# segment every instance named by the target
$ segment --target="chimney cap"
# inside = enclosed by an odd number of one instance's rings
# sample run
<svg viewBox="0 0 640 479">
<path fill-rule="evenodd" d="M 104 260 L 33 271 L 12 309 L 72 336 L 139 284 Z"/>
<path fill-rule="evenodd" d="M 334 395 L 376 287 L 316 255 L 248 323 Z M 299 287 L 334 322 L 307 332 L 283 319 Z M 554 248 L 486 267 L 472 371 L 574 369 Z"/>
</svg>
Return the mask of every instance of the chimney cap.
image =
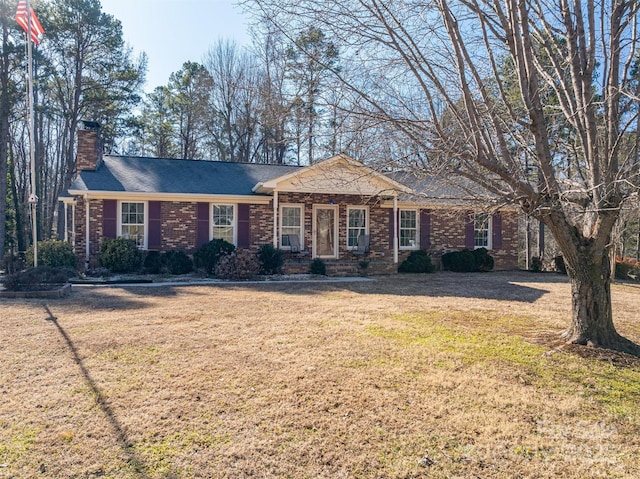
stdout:
<svg viewBox="0 0 640 479">
<path fill-rule="evenodd" d="M 100 125 L 98 122 L 94 121 L 82 120 L 81 122 L 82 126 L 81 129 L 86 130 L 98 130 L 100 129 Z"/>
</svg>

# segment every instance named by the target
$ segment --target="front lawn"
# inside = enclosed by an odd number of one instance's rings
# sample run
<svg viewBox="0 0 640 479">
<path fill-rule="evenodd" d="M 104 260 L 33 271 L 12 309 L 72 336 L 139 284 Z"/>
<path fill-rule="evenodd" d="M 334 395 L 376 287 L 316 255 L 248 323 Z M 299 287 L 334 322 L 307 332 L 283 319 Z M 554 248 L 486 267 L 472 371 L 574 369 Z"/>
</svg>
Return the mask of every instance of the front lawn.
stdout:
<svg viewBox="0 0 640 479">
<path fill-rule="evenodd" d="M 271 283 L 236 285 L 137 287 L 76 287 L 69 298 L 52 300 L 0 299 L 0 478 L 398 478 L 552 478 L 640 477 L 640 360 L 625 355 L 579 348 L 556 350 L 557 338 L 569 315 L 569 287 L 564 277 L 547 274 L 513 273 L 466 274 L 443 273 L 432 275 L 401 275 L 368 282 L 340 283 Z M 640 288 L 635 285 L 613 285 L 615 320 L 621 334 L 640 343 Z"/>
</svg>

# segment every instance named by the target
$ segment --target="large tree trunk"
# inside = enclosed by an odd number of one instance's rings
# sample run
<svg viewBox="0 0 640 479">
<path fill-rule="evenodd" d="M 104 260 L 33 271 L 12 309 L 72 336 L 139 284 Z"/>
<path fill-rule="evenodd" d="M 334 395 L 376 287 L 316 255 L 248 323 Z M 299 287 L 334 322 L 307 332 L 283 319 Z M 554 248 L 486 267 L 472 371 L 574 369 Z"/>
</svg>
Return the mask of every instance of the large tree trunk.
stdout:
<svg viewBox="0 0 640 479">
<path fill-rule="evenodd" d="M 567 343 L 607 348 L 631 353 L 636 355 L 640 354 L 640 347 L 620 335 L 615 328 L 613 320 L 611 288 L 612 271 L 611 266 L 611 228 L 606 225 L 614 223 L 617 216 L 614 212 L 601 213 L 599 223 L 604 228 L 594 237 L 586 238 L 578 228 L 569 224 L 560 212 L 556 211 L 544 219 L 557 242 L 561 250 L 571 285 L 571 296 L 572 312 L 571 323 L 561 336 Z"/>
<path fill-rule="evenodd" d="M 619 343 L 621 338 L 614 327 L 613 320 L 611 298 L 611 277 L 609 253 L 599 257 L 587 250 L 578 254 L 578 265 L 568 264 L 567 269 L 570 278 L 572 295 L 572 319 L 570 327 L 563 334 L 563 338 L 572 343 L 613 348 Z"/>
</svg>

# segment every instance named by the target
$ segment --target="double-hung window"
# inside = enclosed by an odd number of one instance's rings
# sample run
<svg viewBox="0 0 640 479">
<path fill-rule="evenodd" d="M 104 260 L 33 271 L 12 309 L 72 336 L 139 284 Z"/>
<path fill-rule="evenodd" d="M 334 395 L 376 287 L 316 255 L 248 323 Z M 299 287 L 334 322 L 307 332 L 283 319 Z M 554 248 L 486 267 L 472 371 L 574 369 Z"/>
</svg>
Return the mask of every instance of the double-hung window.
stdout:
<svg viewBox="0 0 640 479">
<path fill-rule="evenodd" d="M 280 244 L 283 249 L 289 249 L 291 245 L 289 239 L 289 235 L 297 235 L 302 248 L 303 242 L 303 205 L 282 205 L 280 209 Z"/>
<path fill-rule="evenodd" d="M 120 236 L 124 238 L 134 240 L 139 248 L 144 249 L 146 244 L 145 231 L 145 202 L 123 202 L 120 203 Z"/>
<path fill-rule="evenodd" d="M 367 208 L 361 207 L 347 207 L 347 247 L 350 249 L 355 249 L 358 245 L 358 237 L 361 235 L 366 235 L 368 230 L 367 212 Z"/>
<path fill-rule="evenodd" d="M 399 210 L 399 245 L 401 249 L 416 249 L 418 246 L 418 227 L 417 210 Z"/>
<path fill-rule="evenodd" d="M 483 248 L 491 249 L 491 216 L 487 214 L 483 213 L 476 213 L 474 219 L 474 244 L 475 248 Z"/>
<path fill-rule="evenodd" d="M 222 239 L 232 244 L 235 244 L 236 235 L 235 218 L 235 210 L 234 205 L 214 204 L 212 207 L 212 239 Z"/>
</svg>

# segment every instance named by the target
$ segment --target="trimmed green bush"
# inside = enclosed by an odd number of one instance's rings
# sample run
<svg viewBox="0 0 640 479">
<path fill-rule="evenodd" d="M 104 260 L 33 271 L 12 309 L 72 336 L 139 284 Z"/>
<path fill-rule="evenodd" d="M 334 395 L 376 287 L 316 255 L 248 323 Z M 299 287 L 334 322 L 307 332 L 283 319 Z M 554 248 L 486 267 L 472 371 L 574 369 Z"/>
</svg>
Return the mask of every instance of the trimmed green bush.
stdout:
<svg viewBox="0 0 640 479">
<path fill-rule="evenodd" d="M 148 274 L 158 274 L 162 272 L 163 264 L 163 259 L 161 253 L 158 251 L 147 251 L 143 264 L 144 272 Z"/>
<path fill-rule="evenodd" d="M 489 255 L 487 248 L 479 248 L 472 251 L 473 255 L 475 259 L 476 267 L 475 271 L 484 272 L 488 272 L 494 269 L 494 261 L 493 257 Z"/>
<path fill-rule="evenodd" d="M 77 265 L 77 259 L 74 253 L 73 246 L 68 242 L 56 240 L 46 240 L 42 241 L 38 241 L 38 264 L 55 268 L 71 268 L 75 269 Z M 33 245 L 27 250 L 27 264 L 33 266 L 34 262 Z"/>
<path fill-rule="evenodd" d="M 70 277 L 75 276 L 75 271 L 68 268 L 56 268 L 48 266 L 39 266 L 36 268 L 32 268 L 7 275 L 4 279 L 3 284 L 6 289 L 12 291 L 31 291 L 41 289 L 45 289 L 53 285 L 57 285 L 66 283 Z"/>
<path fill-rule="evenodd" d="M 235 251 L 235 246 L 222 239 L 215 239 L 201 246 L 194 254 L 194 262 L 196 267 L 203 269 L 208 274 L 214 274 L 216 266 L 220 258 Z"/>
<path fill-rule="evenodd" d="M 173 275 L 178 275 L 187 274 L 193 271 L 193 262 L 187 254 L 181 251 L 167 251 L 163 256 L 163 262 L 166 266 L 169 273 Z"/>
<path fill-rule="evenodd" d="M 398 271 L 402 273 L 432 273 L 436 270 L 433 264 L 432 264 L 430 255 L 425 250 L 416 250 L 411 252 L 407 258 L 398 266 Z"/>
<path fill-rule="evenodd" d="M 310 264 L 310 270 L 309 270 L 311 274 L 320 275 L 326 275 L 326 265 L 324 261 L 320 258 L 314 258 Z"/>
<path fill-rule="evenodd" d="M 260 264 L 260 274 L 267 275 L 281 274 L 284 263 L 284 254 L 282 250 L 276 248 L 271 244 L 263 244 L 257 252 L 257 257 Z"/>
<path fill-rule="evenodd" d="M 122 238 L 104 238 L 100 246 L 99 256 L 98 260 L 100 265 L 115 273 L 130 273 L 135 272 L 140 268 L 142 261 L 142 256 L 134 240 Z"/>
<path fill-rule="evenodd" d="M 457 272 L 472 272 L 476 271 L 476 261 L 473 252 L 467 249 L 463 249 L 465 250 L 445 253 L 442 257 L 443 269 Z"/>
</svg>

